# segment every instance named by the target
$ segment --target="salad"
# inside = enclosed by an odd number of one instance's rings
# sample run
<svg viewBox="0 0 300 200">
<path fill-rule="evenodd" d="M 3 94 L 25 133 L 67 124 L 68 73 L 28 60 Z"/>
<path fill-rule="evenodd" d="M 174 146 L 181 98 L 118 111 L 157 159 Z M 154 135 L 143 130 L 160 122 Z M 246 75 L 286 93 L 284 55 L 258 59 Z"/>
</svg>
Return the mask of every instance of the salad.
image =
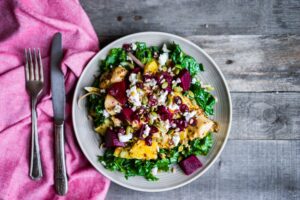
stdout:
<svg viewBox="0 0 300 200">
<path fill-rule="evenodd" d="M 185 174 L 189 175 L 202 166 L 201 161 L 195 156 L 200 155 L 207 155 L 213 144 L 213 132 L 217 132 L 217 123 L 207 117 L 213 115 L 216 99 L 210 92 L 214 88 L 203 84 L 195 77 L 204 70 L 203 65 L 199 63 L 192 57 L 183 52 L 178 44 L 173 43 L 159 47 L 155 46 L 148 47 L 143 41 L 129 44 L 124 44 L 122 48 L 112 48 L 100 65 L 101 76 L 95 77 L 94 83 L 89 87 L 85 87 L 87 100 L 87 107 L 89 115 L 93 122 L 96 131 L 102 138 L 101 148 L 104 148 L 104 154 L 98 158 L 105 168 L 123 173 L 126 178 L 133 176 L 144 176 L 147 180 L 156 181 L 157 172 L 164 171 L 171 171 L 175 173 L 174 165 L 178 164 Z"/>
</svg>

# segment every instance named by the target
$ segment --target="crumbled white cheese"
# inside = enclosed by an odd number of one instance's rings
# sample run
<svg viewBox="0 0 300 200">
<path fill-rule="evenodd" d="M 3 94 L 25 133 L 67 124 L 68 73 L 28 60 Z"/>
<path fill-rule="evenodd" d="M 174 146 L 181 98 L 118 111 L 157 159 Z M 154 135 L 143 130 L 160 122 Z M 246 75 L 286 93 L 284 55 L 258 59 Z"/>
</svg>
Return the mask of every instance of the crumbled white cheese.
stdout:
<svg viewBox="0 0 300 200">
<path fill-rule="evenodd" d="M 187 122 L 196 115 L 197 112 L 195 111 L 191 111 L 193 112 L 187 112 L 183 113 L 184 116 Z"/>
<path fill-rule="evenodd" d="M 122 109 L 123 108 L 119 105 L 116 105 L 114 108 L 114 112 L 116 113 L 120 113 Z"/>
<path fill-rule="evenodd" d="M 101 93 L 105 93 L 105 89 L 101 89 L 100 92 Z"/>
<path fill-rule="evenodd" d="M 136 86 L 131 87 L 129 90 L 126 90 L 126 93 L 129 101 L 134 104 L 134 106 L 138 107 L 142 105 L 141 102 L 140 98 L 141 100 L 140 94 L 142 94 L 138 92 Z"/>
<path fill-rule="evenodd" d="M 178 145 L 180 141 L 180 137 L 179 134 L 175 134 L 172 138 L 172 140 L 175 146 L 177 146 Z"/>
<path fill-rule="evenodd" d="M 164 105 L 166 101 L 168 93 L 168 91 L 163 91 L 165 92 L 161 91 L 160 94 L 159 98 L 158 99 L 158 104 L 160 105 Z"/>
<path fill-rule="evenodd" d="M 192 82 L 194 85 L 197 81 L 196 78 L 192 78 Z"/>
<path fill-rule="evenodd" d="M 150 127 L 147 125 L 146 125 L 144 130 L 143 133 L 143 137 L 145 138 L 149 135 L 150 131 Z"/>
<path fill-rule="evenodd" d="M 166 65 L 164 64 L 167 62 L 168 58 L 168 53 L 162 53 L 164 54 L 160 54 L 159 58 L 159 62 L 160 66 Z"/>
<path fill-rule="evenodd" d="M 135 73 L 131 73 L 129 77 L 129 81 L 131 82 L 131 85 L 135 85 L 136 84 L 138 80 L 137 79 L 137 74 Z"/>
<path fill-rule="evenodd" d="M 163 52 L 168 53 L 171 51 L 168 49 L 166 44 L 164 42 L 162 49 Z"/>
<path fill-rule="evenodd" d="M 118 137 L 120 142 L 128 142 L 131 138 L 132 140 L 133 134 L 132 133 L 124 135 L 125 134 L 119 133 L 118 132 Z"/>
<path fill-rule="evenodd" d="M 111 115 L 106 111 L 106 109 L 103 110 L 103 111 L 103 114 L 106 119 L 107 118 Z"/>
<path fill-rule="evenodd" d="M 132 49 L 134 52 L 137 48 L 137 45 L 134 43 L 132 43 Z"/>
<path fill-rule="evenodd" d="M 176 81 L 176 83 L 181 83 L 181 79 L 179 78 L 177 78 Z"/>
<path fill-rule="evenodd" d="M 147 79 L 145 84 L 143 84 L 147 87 L 152 87 L 156 86 L 157 82 L 155 79 Z"/>
<path fill-rule="evenodd" d="M 154 169 L 153 167 L 151 171 L 152 175 L 157 175 L 158 169 L 158 167 L 154 167 Z"/>
<path fill-rule="evenodd" d="M 170 127 L 170 123 L 169 120 L 165 120 L 167 121 L 160 121 L 161 125 L 168 131 Z"/>
<path fill-rule="evenodd" d="M 174 111 L 174 110 L 178 110 L 179 108 L 180 107 L 176 104 L 171 104 L 167 107 L 171 110 Z"/>
</svg>

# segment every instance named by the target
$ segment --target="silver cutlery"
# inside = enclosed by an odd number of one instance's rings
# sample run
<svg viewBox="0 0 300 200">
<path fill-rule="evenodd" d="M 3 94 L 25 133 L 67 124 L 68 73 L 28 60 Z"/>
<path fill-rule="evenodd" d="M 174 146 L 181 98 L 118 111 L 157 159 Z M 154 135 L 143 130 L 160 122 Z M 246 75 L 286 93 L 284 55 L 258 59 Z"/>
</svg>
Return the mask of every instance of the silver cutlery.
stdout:
<svg viewBox="0 0 300 200">
<path fill-rule="evenodd" d="M 55 169 L 54 180 L 56 192 L 60 195 L 65 195 L 68 190 L 68 183 L 66 167 L 65 161 L 64 138 L 64 129 L 65 107 L 65 92 L 64 77 L 62 72 L 60 68 L 62 56 L 63 55 L 62 48 L 62 37 L 61 33 L 56 33 L 53 38 L 51 52 L 51 83 L 52 99 L 54 115 L 55 145 Z"/>
<path fill-rule="evenodd" d="M 40 179 L 43 175 L 41 163 L 39 143 L 38 137 L 37 118 L 37 114 L 36 109 L 37 99 L 43 90 L 44 84 L 43 67 L 39 48 L 31 50 L 30 48 L 25 50 L 25 61 L 26 61 L 25 65 L 26 87 L 27 92 L 31 98 L 31 120 L 32 124 L 31 143 L 31 153 L 30 168 L 29 175 L 31 179 L 36 180 Z"/>
</svg>

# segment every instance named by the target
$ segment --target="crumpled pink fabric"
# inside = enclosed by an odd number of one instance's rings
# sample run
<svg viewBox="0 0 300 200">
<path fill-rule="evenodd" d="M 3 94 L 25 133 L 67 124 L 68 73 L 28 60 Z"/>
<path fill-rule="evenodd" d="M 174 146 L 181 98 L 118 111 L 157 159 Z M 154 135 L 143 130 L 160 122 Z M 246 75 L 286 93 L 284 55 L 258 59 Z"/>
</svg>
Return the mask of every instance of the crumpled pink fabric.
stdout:
<svg viewBox="0 0 300 200">
<path fill-rule="evenodd" d="M 87 16 L 77 0 L 1 0 L 0 6 L 0 117 L 0 200 L 28 199 L 32 200 L 41 199 L 104 199 L 109 186 L 109 181 L 89 164 L 79 148 L 72 128 L 71 117 L 71 103 L 73 90 L 77 80 L 88 61 L 98 50 L 98 39 Z M 69 190 L 66 196 L 62 197 L 55 194 L 53 175 L 54 177 L 53 118 L 49 74 L 49 60 L 50 46 L 53 35 L 58 31 L 62 33 L 64 53 L 62 64 L 62 69 L 65 76 L 65 81 L 67 97 L 66 114 L 66 124 L 65 128 L 66 142 L 65 147 L 67 168 L 69 180 Z M 24 62 L 24 48 L 40 47 L 45 71 L 45 85 L 44 93 L 37 106 L 39 139 L 44 177 L 39 181 L 33 181 L 28 177 L 29 167 L 31 128 L 31 120 L 30 101 L 25 89 Z"/>
</svg>

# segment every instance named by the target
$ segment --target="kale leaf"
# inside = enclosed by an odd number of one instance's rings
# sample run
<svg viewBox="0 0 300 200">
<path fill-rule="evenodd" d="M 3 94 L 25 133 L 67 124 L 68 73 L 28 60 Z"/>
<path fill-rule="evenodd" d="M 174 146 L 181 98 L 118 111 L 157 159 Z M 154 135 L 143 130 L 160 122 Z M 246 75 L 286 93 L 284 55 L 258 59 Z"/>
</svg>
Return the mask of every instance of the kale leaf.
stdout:
<svg viewBox="0 0 300 200">
<path fill-rule="evenodd" d="M 136 43 L 137 47 L 136 49 L 135 56 L 144 64 L 148 63 L 147 62 L 151 61 L 153 56 L 152 53 L 152 48 L 148 48 L 146 45 L 146 43 L 142 42 L 138 42 Z M 154 48 L 153 50 L 155 50 Z"/>
<path fill-rule="evenodd" d="M 102 71 L 104 72 L 109 70 L 111 66 L 114 67 L 119 64 L 119 63 L 127 60 L 127 55 L 125 50 L 121 48 L 112 48 L 105 59 L 102 62 L 100 66 L 101 70 Z"/>
<path fill-rule="evenodd" d="M 213 145 L 213 140 L 212 135 L 210 132 L 207 136 L 202 139 L 197 138 L 189 142 L 190 147 L 189 149 L 185 149 L 185 151 L 183 151 L 184 157 L 186 157 L 190 155 L 207 155 L 210 150 L 211 149 Z"/>
<path fill-rule="evenodd" d="M 194 98 L 199 106 L 204 110 L 207 115 L 213 115 L 214 113 L 214 106 L 216 102 L 216 100 L 214 96 L 208 92 L 203 88 L 201 88 L 201 86 L 199 82 L 195 82 L 197 83 L 191 85 L 190 89 L 194 94 Z"/>
<path fill-rule="evenodd" d="M 188 55 L 187 55 L 183 52 L 178 44 L 173 43 L 169 48 L 171 50 L 170 57 L 175 64 L 182 67 L 182 69 L 184 68 L 188 69 L 191 75 L 191 76 L 195 76 L 199 71 L 203 71 L 203 65 L 198 63 L 197 62 L 194 58 Z"/>
<path fill-rule="evenodd" d="M 104 154 L 103 156 L 98 156 L 98 160 L 108 169 L 112 171 L 119 171 L 125 174 L 125 178 L 127 179 L 132 176 L 144 176 L 147 180 L 154 181 L 158 180 L 159 179 L 152 174 L 152 170 L 156 165 L 157 161 L 153 160 L 148 160 L 128 159 L 116 157 L 112 154 L 114 153 L 113 149 L 107 149 Z M 160 161 L 158 166 L 158 169 L 165 170 L 166 168 L 164 161 Z"/>
</svg>

